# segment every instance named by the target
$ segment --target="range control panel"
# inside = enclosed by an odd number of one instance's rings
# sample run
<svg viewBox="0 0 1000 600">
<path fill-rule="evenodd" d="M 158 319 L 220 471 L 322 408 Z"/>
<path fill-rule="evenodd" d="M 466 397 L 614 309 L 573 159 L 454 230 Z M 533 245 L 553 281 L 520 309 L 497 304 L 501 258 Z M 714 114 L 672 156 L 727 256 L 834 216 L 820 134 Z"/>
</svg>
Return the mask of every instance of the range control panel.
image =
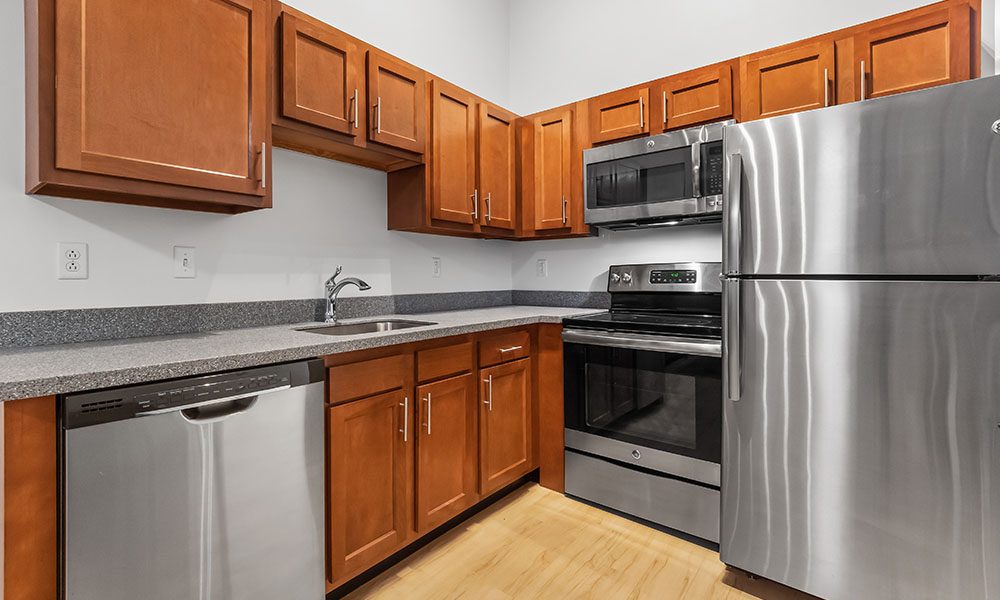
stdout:
<svg viewBox="0 0 1000 600">
<path fill-rule="evenodd" d="M 287 372 L 266 374 L 229 380 L 192 385 L 154 392 L 135 396 L 134 400 L 140 411 L 158 410 L 216 399 L 259 392 L 290 385 L 290 377 Z"/>
<path fill-rule="evenodd" d="M 654 284 L 694 284 L 698 282 L 698 272 L 695 270 L 651 270 L 649 274 L 649 283 Z"/>
<path fill-rule="evenodd" d="M 721 293 L 721 263 L 695 263 L 667 263 L 628 265 L 614 265 L 609 268 L 608 291 L 612 293 L 627 292 L 678 292 Z"/>
</svg>

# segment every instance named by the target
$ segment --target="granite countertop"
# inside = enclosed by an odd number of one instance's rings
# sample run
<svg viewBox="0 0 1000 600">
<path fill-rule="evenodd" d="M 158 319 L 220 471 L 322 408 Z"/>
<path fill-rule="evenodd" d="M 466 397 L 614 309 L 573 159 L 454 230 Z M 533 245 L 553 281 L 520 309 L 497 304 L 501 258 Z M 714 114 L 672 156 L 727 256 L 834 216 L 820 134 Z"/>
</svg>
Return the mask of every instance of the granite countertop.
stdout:
<svg viewBox="0 0 1000 600">
<path fill-rule="evenodd" d="M 113 341 L 46 346 L 0 351 L 0 400 L 26 398 L 112 387 L 311 358 L 326 355 L 535 323 L 560 323 L 563 317 L 598 312 L 594 309 L 518 306 L 505 306 L 492 308 L 421 314 L 397 315 L 343 320 L 347 323 L 394 318 L 398 319 L 432 321 L 434 325 L 389 332 L 341 336 L 329 336 L 295 330 L 315 323 L 308 323 Z"/>
</svg>

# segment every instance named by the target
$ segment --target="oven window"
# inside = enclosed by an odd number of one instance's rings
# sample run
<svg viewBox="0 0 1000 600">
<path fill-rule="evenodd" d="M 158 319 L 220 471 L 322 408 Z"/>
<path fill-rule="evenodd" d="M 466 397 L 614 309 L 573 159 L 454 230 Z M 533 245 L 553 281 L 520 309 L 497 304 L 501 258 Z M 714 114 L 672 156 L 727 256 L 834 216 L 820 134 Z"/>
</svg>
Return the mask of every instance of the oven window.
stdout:
<svg viewBox="0 0 1000 600">
<path fill-rule="evenodd" d="M 690 146 L 588 165 L 587 169 L 588 201 L 591 208 L 607 208 L 620 206 L 648 204 L 691 197 L 693 192 L 691 154 Z"/>
<path fill-rule="evenodd" d="M 566 344 L 566 401 L 567 427 L 644 446 L 719 463 L 721 455 L 721 359 L 709 357 L 571 344 Z"/>
</svg>

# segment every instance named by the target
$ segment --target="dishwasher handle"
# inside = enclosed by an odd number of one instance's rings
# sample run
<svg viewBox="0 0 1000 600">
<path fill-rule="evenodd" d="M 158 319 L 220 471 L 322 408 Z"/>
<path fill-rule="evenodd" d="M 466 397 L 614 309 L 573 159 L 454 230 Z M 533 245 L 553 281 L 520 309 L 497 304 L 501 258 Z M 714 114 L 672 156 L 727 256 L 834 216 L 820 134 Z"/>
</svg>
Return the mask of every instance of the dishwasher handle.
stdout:
<svg viewBox="0 0 1000 600">
<path fill-rule="evenodd" d="M 181 416 L 190 423 L 199 425 L 217 423 L 239 414 L 245 413 L 252 409 L 259 399 L 255 396 L 226 401 L 218 402 L 192 407 L 187 407 L 180 411 Z"/>
</svg>

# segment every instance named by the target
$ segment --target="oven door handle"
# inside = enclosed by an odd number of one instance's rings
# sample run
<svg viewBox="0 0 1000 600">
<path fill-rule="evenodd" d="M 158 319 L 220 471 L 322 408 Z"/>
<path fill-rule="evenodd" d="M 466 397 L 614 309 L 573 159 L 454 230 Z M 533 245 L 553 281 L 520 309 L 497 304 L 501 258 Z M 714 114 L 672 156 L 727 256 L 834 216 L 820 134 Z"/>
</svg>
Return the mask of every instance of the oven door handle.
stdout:
<svg viewBox="0 0 1000 600">
<path fill-rule="evenodd" d="M 566 342 L 598 346 L 672 353 L 716 357 L 722 357 L 722 341 L 695 339 L 669 336 L 583 330 L 575 329 L 565 329 L 562 333 L 562 339 Z"/>
</svg>

